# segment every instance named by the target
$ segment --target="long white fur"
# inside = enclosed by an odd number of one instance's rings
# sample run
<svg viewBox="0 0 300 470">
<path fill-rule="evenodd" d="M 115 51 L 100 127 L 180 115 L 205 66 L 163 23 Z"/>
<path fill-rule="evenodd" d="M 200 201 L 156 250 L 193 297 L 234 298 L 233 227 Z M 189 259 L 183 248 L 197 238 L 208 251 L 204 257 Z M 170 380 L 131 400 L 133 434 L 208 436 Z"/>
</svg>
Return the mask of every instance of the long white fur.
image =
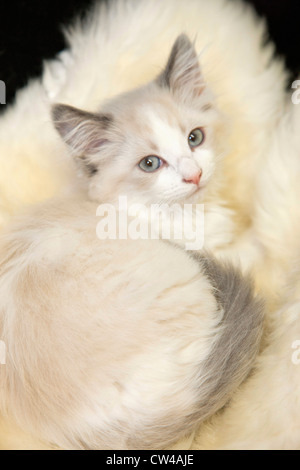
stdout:
<svg viewBox="0 0 300 470">
<path fill-rule="evenodd" d="M 102 6 L 83 27 L 78 21 L 67 33 L 71 51 L 64 51 L 58 59 L 46 64 L 42 80 L 30 83 L 27 88 L 19 93 L 16 103 L 0 120 L 0 144 L 1 162 L 0 189 L 0 223 L 4 223 L 24 205 L 41 200 L 56 193 L 68 182 L 72 168 L 67 159 L 63 162 L 62 157 L 66 152 L 50 125 L 49 102 L 60 101 L 94 111 L 102 100 L 146 82 L 157 74 L 164 63 L 174 38 L 182 32 L 187 32 L 191 38 L 195 37 L 205 79 L 213 90 L 219 107 L 228 118 L 230 133 L 229 143 L 231 150 L 224 173 L 229 207 L 233 206 L 244 223 L 241 230 L 251 227 L 250 237 L 236 237 L 237 248 L 242 244 L 241 257 L 245 258 L 255 242 L 257 259 L 257 284 L 267 288 L 270 299 L 270 327 L 272 331 L 271 342 L 258 361 L 259 370 L 240 392 L 226 413 L 201 430 L 193 445 L 198 448 L 300 448 L 299 384 L 299 371 L 291 359 L 293 341 L 300 339 L 298 307 L 299 295 L 298 277 L 299 223 L 298 204 L 299 146 L 297 142 L 297 130 L 300 121 L 299 108 L 291 106 L 285 91 L 288 74 L 284 71 L 282 61 L 272 59 L 274 49 L 272 44 L 264 45 L 265 26 L 245 4 L 220 0 L 208 1 L 202 0 L 165 0 L 161 3 L 150 0 L 112 2 L 108 10 Z M 17 446 L 12 436 L 12 446 Z M 264 391 L 267 383 L 269 392 Z"/>
<path fill-rule="evenodd" d="M 220 0 L 209 2 L 189 0 L 189 7 L 181 0 L 158 2 L 153 0 L 111 2 L 108 9 L 102 5 L 82 27 L 80 22 L 69 29 L 67 35 L 71 50 L 63 52 L 58 59 L 45 64 L 45 70 L 41 81 L 34 81 L 18 95 L 16 105 L 1 118 L 1 155 L 14 155 L 3 159 L 1 177 L 1 220 L 18 210 L 24 203 L 42 199 L 57 192 L 70 178 L 69 164 L 62 162 L 66 151 L 50 125 L 49 102 L 62 102 L 93 111 L 97 109 L 103 100 L 144 83 L 155 77 L 162 68 L 177 35 L 186 31 L 191 38 L 195 37 L 197 48 L 201 56 L 201 64 L 205 79 L 216 95 L 218 107 L 224 112 L 229 122 L 231 151 L 225 171 L 227 181 L 232 182 L 230 198 L 235 197 L 235 204 L 249 211 L 249 199 L 254 196 L 252 180 L 256 173 L 256 169 L 268 144 L 268 137 L 277 120 L 284 101 L 282 90 L 287 78 L 280 61 L 271 61 L 274 47 L 270 44 L 262 49 L 265 29 L 250 9 L 239 3 Z M 5 175 L 14 173 L 14 181 L 8 181 Z M 16 126 L 18 130 L 18 142 L 14 138 Z M 25 163 L 21 165 L 14 165 L 19 160 Z"/>
<path fill-rule="evenodd" d="M 270 333 L 267 340 L 267 346 L 262 352 L 257 361 L 257 372 L 237 394 L 231 406 L 222 417 L 215 418 L 202 429 L 194 444 L 195 448 L 242 449 L 271 449 L 300 450 L 300 377 L 299 373 L 300 341 L 300 289 L 299 276 L 300 256 L 299 207 L 300 191 L 298 182 L 300 174 L 300 148 L 298 134 L 300 119 L 300 107 L 291 105 L 289 98 L 279 124 L 272 134 L 272 146 L 262 166 L 257 184 L 258 198 L 256 202 L 255 237 L 259 242 L 265 257 L 257 260 L 256 271 L 257 282 L 271 298 L 267 320 Z"/>
<path fill-rule="evenodd" d="M 193 256 L 174 245 L 157 240 L 103 240 L 96 237 L 97 203 L 86 200 L 80 193 L 70 199 L 66 198 L 45 203 L 14 223 L 0 238 L 0 335 L 7 348 L 6 364 L 0 370 L 0 409 L 38 437 L 65 449 L 116 449 L 167 448 L 179 438 L 195 430 L 197 424 L 225 405 L 236 387 L 249 375 L 261 338 L 263 312 L 261 301 L 254 299 L 252 285 L 235 270 L 216 262 L 209 256 Z"/>
</svg>

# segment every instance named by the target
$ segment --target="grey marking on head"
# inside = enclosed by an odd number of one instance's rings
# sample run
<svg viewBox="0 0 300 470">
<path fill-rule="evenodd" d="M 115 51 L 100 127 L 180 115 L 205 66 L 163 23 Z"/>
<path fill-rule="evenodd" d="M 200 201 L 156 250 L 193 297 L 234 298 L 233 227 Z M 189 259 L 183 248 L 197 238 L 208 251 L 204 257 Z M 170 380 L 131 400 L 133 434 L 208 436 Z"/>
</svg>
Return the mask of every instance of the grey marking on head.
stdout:
<svg viewBox="0 0 300 470">
<path fill-rule="evenodd" d="M 87 163 L 86 173 L 90 175 L 95 173 L 97 168 L 88 161 L 85 157 L 98 154 L 104 144 L 108 144 L 108 136 L 110 131 L 110 127 L 114 121 L 112 114 L 102 113 L 96 114 L 72 107 L 72 106 L 61 104 L 57 104 L 52 107 L 52 117 L 54 125 L 63 140 L 69 147 L 74 157 L 82 163 Z"/>
<path fill-rule="evenodd" d="M 213 109 L 213 105 L 211 104 L 205 104 L 201 109 L 203 112 Z"/>
<path fill-rule="evenodd" d="M 52 108 L 51 113 L 54 124 L 59 123 L 63 121 L 74 119 L 78 121 L 90 121 L 97 122 L 101 125 L 104 130 L 114 121 L 112 115 L 106 114 L 101 114 L 93 113 L 79 109 L 69 105 L 59 104 L 55 104 Z"/>
<path fill-rule="evenodd" d="M 112 115 L 108 114 L 103 114 L 97 115 L 96 113 L 95 117 L 101 124 L 103 129 L 107 129 L 114 121 L 114 119 Z"/>
<path fill-rule="evenodd" d="M 86 173 L 91 177 L 96 174 L 98 173 L 99 168 L 94 164 L 88 161 L 88 159 L 84 156 L 79 157 L 79 159 L 83 164 L 85 172 Z"/>
<path fill-rule="evenodd" d="M 174 69 L 175 62 L 179 52 L 181 43 L 183 42 L 183 38 L 180 36 L 176 41 L 173 47 L 166 66 L 162 74 L 158 77 L 158 82 L 160 86 L 165 86 L 169 88 L 170 88 L 170 78 Z"/>
<path fill-rule="evenodd" d="M 186 34 L 181 34 L 176 40 L 173 46 L 166 66 L 162 73 L 158 76 L 157 82 L 160 86 L 170 88 L 171 86 L 171 78 L 176 68 L 176 64 L 179 63 L 181 57 L 189 53 L 187 57 L 191 58 L 193 55 L 197 63 L 196 53 L 194 49 L 193 45 L 190 40 Z M 186 66 L 190 65 L 187 59 Z M 182 68 L 182 63 L 180 65 Z"/>
</svg>

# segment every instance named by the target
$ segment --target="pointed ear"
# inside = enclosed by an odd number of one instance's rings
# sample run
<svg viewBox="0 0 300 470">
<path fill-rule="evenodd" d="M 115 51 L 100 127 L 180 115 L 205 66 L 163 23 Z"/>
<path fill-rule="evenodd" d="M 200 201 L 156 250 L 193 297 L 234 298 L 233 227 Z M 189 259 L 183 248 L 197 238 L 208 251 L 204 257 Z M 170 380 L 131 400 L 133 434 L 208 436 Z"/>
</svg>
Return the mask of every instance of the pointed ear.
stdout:
<svg viewBox="0 0 300 470">
<path fill-rule="evenodd" d="M 205 85 L 201 71 L 196 50 L 186 34 L 181 34 L 176 40 L 171 51 L 166 67 L 157 79 L 157 82 L 160 86 L 169 88 L 171 92 L 183 98 L 194 98 L 200 96 L 204 89 Z"/>
<path fill-rule="evenodd" d="M 56 129 L 64 141 L 69 147 L 73 155 L 79 157 L 86 157 L 94 155 L 98 153 L 103 145 L 108 142 L 108 130 L 113 120 L 112 116 L 108 115 L 91 113 L 63 104 L 57 104 L 52 107 L 52 119 Z"/>
</svg>

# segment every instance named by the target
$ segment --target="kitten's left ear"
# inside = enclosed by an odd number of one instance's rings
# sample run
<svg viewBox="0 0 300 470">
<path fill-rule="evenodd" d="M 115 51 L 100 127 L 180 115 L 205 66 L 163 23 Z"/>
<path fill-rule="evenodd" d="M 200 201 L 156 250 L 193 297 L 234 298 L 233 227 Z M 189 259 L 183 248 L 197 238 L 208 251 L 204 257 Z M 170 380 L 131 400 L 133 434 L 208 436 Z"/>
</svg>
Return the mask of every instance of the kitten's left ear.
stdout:
<svg viewBox="0 0 300 470">
<path fill-rule="evenodd" d="M 181 34 L 176 40 L 174 44 L 166 66 L 163 71 L 156 80 L 156 81 L 160 86 L 169 88 L 170 90 L 180 98 L 186 99 L 199 97 L 204 90 L 205 86 L 196 51 L 190 39 L 185 34 Z"/>
</svg>

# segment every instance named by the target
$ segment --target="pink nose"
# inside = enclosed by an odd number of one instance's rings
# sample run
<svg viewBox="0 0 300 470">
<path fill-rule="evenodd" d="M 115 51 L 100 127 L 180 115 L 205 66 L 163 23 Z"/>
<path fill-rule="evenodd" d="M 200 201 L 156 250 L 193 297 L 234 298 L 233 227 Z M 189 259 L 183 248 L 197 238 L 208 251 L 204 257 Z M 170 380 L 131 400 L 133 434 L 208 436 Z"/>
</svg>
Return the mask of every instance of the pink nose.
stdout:
<svg viewBox="0 0 300 470">
<path fill-rule="evenodd" d="M 200 172 L 196 174 L 189 178 L 184 179 L 182 180 L 186 183 L 192 183 L 196 185 L 199 185 L 200 180 L 202 175 L 202 171 L 200 171 Z"/>
</svg>

